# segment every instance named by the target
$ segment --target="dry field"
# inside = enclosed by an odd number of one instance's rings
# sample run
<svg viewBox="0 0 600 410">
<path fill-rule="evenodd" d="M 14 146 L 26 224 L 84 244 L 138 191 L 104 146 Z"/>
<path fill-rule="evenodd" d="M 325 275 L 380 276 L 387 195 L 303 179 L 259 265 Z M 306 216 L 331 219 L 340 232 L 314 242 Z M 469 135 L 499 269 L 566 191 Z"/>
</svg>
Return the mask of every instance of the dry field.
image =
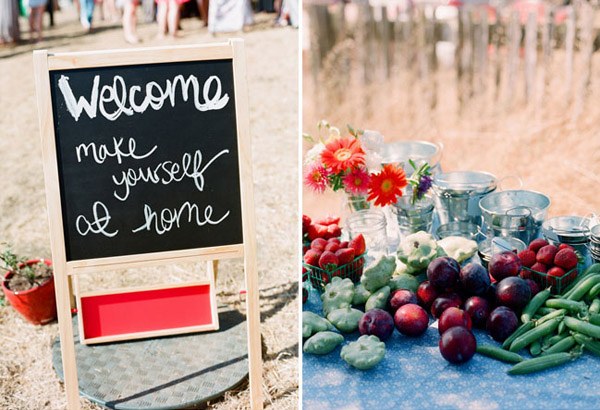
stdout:
<svg viewBox="0 0 600 410">
<path fill-rule="evenodd" d="M 255 184 L 262 332 L 266 346 L 263 390 L 266 407 L 274 409 L 295 409 L 298 404 L 298 288 L 296 270 L 296 243 L 289 239 L 297 237 L 298 170 L 296 165 L 298 120 L 297 31 L 290 28 L 270 28 L 272 15 L 257 15 L 258 24 L 246 32 L 237 34 L 246 40 L 251 131 L 253 139 L 253 168 Z M 18 253 L 29 256 L 51 257 L 38 129 L 31 51 L 36 47 L 29 43 L 13 48 L 0 48 L 0 175 L 3 182 L 0 191 L 0 241 L 10 242 Z M 51 345 L 58 333 L 57 323 L 38 328 L 25 323 L 10 306 L 0 306 L 0 408 L 17 410 L 42 409 L 58 410 L 66 407 L 63 388 L 52 368 Z M 72 9 L 57 14 L 57 28 L 45 32 L 46 40 L 37 47 L 55 50 L 89 50 L 127 47 L 119 27 L 100 23 L 94 34 L 84 35 Z M 113 272 L 83 277 L 82 287 L 87 290 L 137 285 L 167 281 L 172 282 L 190 280 L 192 268 L 203 272 L 203 267 L 176 265 L 135 271 Z M 241 260 L 221 262 L 217 286 L 218 300 L 244 309 L 237 294 L 244 286 Z M 227 39 L 209 35 L 196 19 L 186 19 L 182 21 L 184 38 L 159 42 L 154 39 L 156 28 L 153 24 L 141 26 L 140 33 L 144 46 L 196 43 Z M 250 392 L 245 384 L 211 405 L 218 409 L 246 408 Z M 82 399 L 83 409 L 100 408 Z"/>
</svg>

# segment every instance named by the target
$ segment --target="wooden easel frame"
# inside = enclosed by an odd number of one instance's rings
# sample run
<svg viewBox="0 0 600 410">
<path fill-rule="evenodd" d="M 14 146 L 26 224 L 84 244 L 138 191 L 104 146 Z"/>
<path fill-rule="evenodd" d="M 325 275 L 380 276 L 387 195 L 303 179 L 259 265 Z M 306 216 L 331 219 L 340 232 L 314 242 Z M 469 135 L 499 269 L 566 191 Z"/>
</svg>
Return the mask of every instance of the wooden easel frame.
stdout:
<svg viewBox="0 0 600 410">
<path fill-rule="evenodd" d="M 248 110 L 248 99 L 246 79 L 246 60 L 243 39 L 231 39 L 225 43 L 171 47 L 129 49 L 70 53 L 50 53 L 46 50 L 34 51 L 33 57 L 38 107 L 51 244 L 55 281 L 55 287 L 65 387 L 69 409 L 80 409 L 79 392 L 71 310 L 72 292 L 69 285 L 69 278 L 77 279 L 77 274 L 150 266 L 161 264 L 203 260 L 208 261 L 209 273 L 216 274 L 217 261 L 221 259 L 243 257 L 247 296 L 247 317 L 250 397 L 252 409 L 262 409 L 262 368 L 259 300 L 252 169 L 252 158 Z M 212 60 L 231 59 L 233 65 L 239 165 L 243 235 L 243 244 L 102 258 L 67 262 L 63 229 L 55 135 L 49 76 L 49 72 L 54 70 L 191 61 Z"/>
</svg>

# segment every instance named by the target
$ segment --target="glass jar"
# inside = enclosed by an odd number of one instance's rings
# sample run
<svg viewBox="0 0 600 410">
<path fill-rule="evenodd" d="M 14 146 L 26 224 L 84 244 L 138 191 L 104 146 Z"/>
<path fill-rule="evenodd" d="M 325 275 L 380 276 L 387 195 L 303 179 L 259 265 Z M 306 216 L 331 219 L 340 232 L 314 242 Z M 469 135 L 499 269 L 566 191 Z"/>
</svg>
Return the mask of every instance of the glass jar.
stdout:
<svg viewBox="0 0 600 410">
<path fill-rule="evenodd" d="M 365 210 L 360 210 L 351 214 L 347 219 L 347 226 L 350 238 L 354 238 L 359 234 L 363 234 L 368 255 L 373 256 L 377 254 L 388 254 L 388 239 L 386 229 L 386 219 L 385 215 L 382 211 L 374 209 L 367 209 Z"/>
<path fill-rule="evenodd" d="M 433 223 L 434 205 L 432 197 L 426 194 L 423 198 L 412 203 L 412 195 L 406 194 L 397 200 L 392 209 L 396 217 L 399 229 L 401 235 L 405 236 L 417 232 L 422 231 L 430 233 Z"/>
<path fill-rule="evenodd" d="M 347 194 L 345 200 L 345 208 L 348 213 L 353 213 L 362 210 L 370 209 L 371 205 L 367 199 L 367 197 L 363 195 L 355 195 Z"/>
</svg>

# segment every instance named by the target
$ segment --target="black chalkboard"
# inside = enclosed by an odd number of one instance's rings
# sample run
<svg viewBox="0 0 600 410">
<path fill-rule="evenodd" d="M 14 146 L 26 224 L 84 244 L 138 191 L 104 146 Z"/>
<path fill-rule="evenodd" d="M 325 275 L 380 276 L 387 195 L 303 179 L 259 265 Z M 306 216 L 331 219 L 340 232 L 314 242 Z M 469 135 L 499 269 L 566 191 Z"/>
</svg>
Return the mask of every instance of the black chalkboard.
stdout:
<svg viewBox="0 0 600 410">
<path fill-rule="evenodd" d="M 220 60 L 152 64 L 50 71 L 50 78 L 66 255 L 68 261 L 237 244 L 243 243 L 234 81 L 232 59 Z"/>
</svg>

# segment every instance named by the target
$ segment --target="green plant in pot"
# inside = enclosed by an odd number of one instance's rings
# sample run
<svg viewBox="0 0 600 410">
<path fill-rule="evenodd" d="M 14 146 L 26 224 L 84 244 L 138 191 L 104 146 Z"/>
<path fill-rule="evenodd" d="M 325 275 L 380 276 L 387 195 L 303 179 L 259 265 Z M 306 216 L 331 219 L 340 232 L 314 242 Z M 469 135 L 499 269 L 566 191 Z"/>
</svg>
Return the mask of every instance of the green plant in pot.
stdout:
<svg viewBox="0 0 600 410">
<path fill-rule="evenodd" d="M 27 320 L 33 324 L 39 325 L 49 323 L 57 317 L 52 264 L 50 260 L 38 259 L 29 259 L 17 256 L 8 245 L 0 254 L 0 268 L 5 272 L 2 284 L 2 289 L 7 301 Z"/>
</svg>

